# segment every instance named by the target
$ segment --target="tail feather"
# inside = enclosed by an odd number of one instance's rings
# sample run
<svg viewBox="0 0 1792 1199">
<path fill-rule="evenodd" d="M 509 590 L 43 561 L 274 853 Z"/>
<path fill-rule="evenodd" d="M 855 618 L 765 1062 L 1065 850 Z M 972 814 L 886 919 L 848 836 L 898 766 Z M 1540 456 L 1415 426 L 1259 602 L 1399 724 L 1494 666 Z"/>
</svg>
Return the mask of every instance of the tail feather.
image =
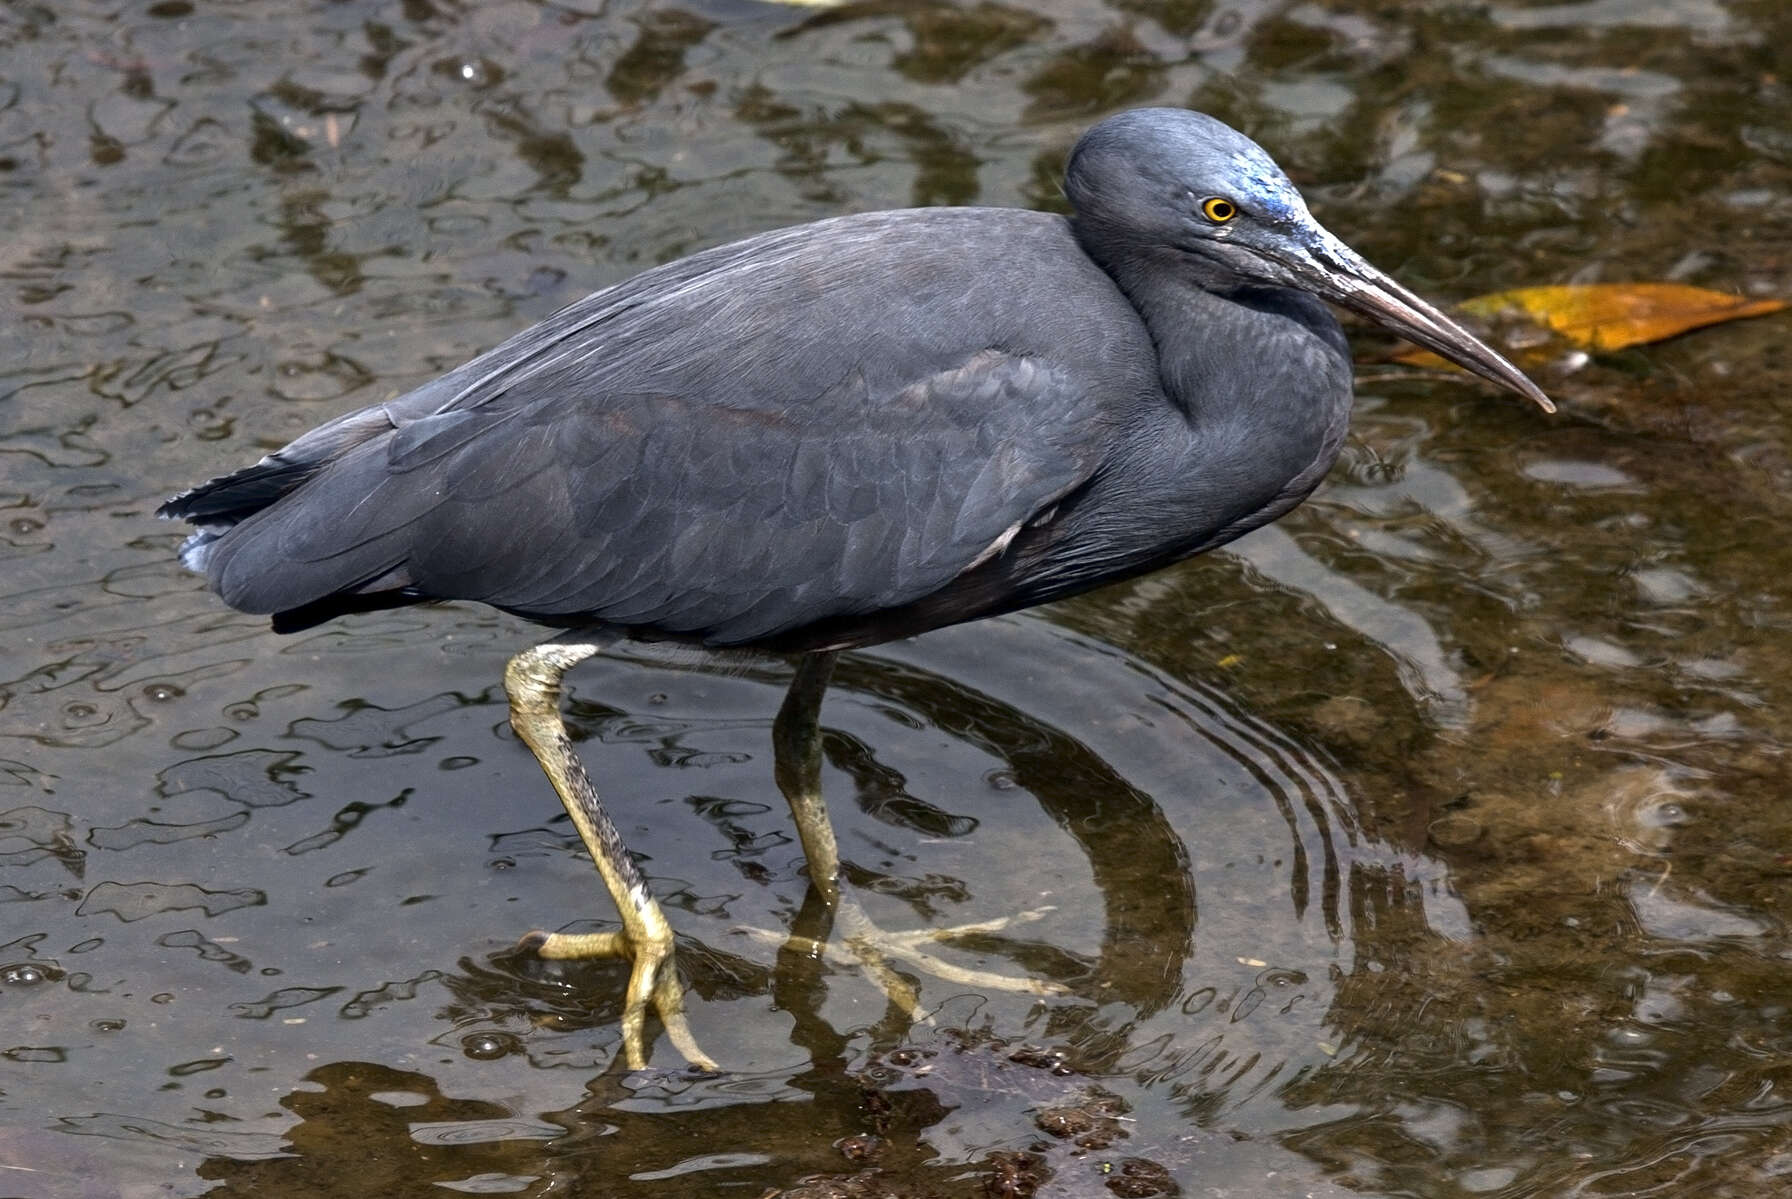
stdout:
<svg viewBox="0 0 1792 1199">
<path fill-rule="evenodd" d="M 304 462 L 283 461 L 270 455 L 254 465 L 230 474 L 214 478 L 172 497 L 155 510 L 158 517 L 185 520 L 203 528 L 215 526 L 227 527 L 268 506 L 300 486 L 324 464 L 320 461 Z"/>
<path fill-rule="evenodd" d="M 177 552 L 179 561 L 188 570 L 194 573 L 204 575 L 208 574 L 208 564 L 210 556 L 209 547 L 215 543 L 221 534 L 213 531 L 200 531 L 191 535 L 182 543 Z"/>
<path fill-rule="evenodd" d="M 226 541 L 232 529 L 274 506 L 364 444 L 394 431 L 398 424 L 385 406 L 378 405 L 348 414 L 311 431 L 247 468 L 209 480 L 170 498 L 155 511 L 162 518 L 185 520 L 197 528 L 177 552 L 184 567 L 207 577 L 213 588 L 225 593 L 224 577 L 229 560 L 245 547 Z M 417 602 L 424 597 L 403 586 L 393 587 L 386 577 L 389 568 L 383 566 L 341 593 L 307 601 L 272 613 L 276 632 L 298 631 L 347 612 L 383 609 Z M 361 594 L 355 588 L 387 582 L 385 589 Z"/>
<path fill-rule="evenodd" d="M 156 510 L 159 517 L 187 520 L 203 530 L 222 531 L 272 504 L 298 488 L 320 470 L 360 444 L 393 431 L 398 426 L 388 405 L 376 405 L 346 414 L 308 432 L 249 467 L 213 479 L 175 495 Z"/>
</svg>

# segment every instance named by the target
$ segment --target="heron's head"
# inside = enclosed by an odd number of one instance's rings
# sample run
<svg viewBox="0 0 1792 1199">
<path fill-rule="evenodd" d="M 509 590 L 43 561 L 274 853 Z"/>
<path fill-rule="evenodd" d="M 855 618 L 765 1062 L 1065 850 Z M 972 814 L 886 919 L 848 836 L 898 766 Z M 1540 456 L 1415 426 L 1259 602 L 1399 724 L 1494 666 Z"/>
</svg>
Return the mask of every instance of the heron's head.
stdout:
<svg viewBox="0 0 1792 1199">
<path fill-rule="evenodd" d="M 1066 188 L 1081 236 L 1105 255 L 1162 262 L 1212 290 L 1268 286 L 1300 289 L 1344 306 L 1553 412 L 1546 395 L 1522 372 L 1443 313 L 1364 260 L 1314 219 L 1297 189 L 1261 146 L 1213 117 L 1184 109 L 1152 108 L 1122 112 L 1095 125 L 1079 140 L 1066 169 Z"/>
</svg>

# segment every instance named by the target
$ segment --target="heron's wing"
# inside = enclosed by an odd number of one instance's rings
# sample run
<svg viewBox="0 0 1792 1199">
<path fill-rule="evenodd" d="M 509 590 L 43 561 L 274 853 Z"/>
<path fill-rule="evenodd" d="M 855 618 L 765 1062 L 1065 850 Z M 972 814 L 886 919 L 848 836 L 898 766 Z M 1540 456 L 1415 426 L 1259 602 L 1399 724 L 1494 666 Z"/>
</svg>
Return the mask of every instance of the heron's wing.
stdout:
<svg viewBox="0 0 1792 1199">
<path fill-rule="evenodd" d="M 231 479 L 204 486 L 169 506 L 206 529 L 189 562 L 204 569 L 228 602 L 247 611 L 286 612 L 353 592 L 472 599 L 555 621 L 602 620 L 736 644 L 832 617 L 884 610 L 926 596 L 998 549 L 1023 524 L 1098 472 L 1124 397 L 1155 389 L 1155 360 L 1136 315 L 1055 217 L 984 209 L 867 215 L 777 232 L 659 268 L 580 302 L 418 391 L 324 426 L 240 476 L 256 504 L 230 510 Z"/>
<path fill-rule="evenodd" d="M 286 611 L 338 591 L 406 588 L 423 597 L 473 599 L 534 616 L 600 620 L 737 644 L 821 620 L 897 607 L 931 593 L 999 547 L 1019 526 L 1088 480 L 1096 465 L 1086 410 L 1065 372 L 1026 357 L 987 349 L 890 394 L 874 394 L 856 371 L 828 392 L 774 415 L 660 391 L 605 395 L 600 403 L 552 389 L 531 404 L 452 410 L 416 420 L 356 449 L 240 529 L 242 554 L 227 540 L 214 577 L 231 604 L 253 611 Z"/>
</svg>

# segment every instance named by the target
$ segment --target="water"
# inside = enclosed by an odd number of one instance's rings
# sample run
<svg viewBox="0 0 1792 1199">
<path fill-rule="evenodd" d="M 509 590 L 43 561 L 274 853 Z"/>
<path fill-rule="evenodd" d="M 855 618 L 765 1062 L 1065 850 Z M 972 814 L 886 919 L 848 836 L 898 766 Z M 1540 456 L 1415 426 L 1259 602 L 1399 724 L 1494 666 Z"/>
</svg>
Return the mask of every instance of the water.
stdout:
<svg viewBox="0 0 1792 1199">
<path fill-rule="evenodd" d="M 801 923 L 801 857 L 770 770 L 769 727 L 789 665 L 626 654 L 579 670 L 570 709 L 582 752 L 679 932 L 696 1035 L 729 1071 L 696 1078 L 661 1043 L 646 1073 L 618 1066 L 619 968 L 548 968 L 508 949 L 527 930 L 612 918 L 554 798 L 505 726 L 499 674 L 527 627 L 461 606 L 363 616 L 284 640 L 222 608 L 171 562 L 180 532 L 150 516 L 166 493 L 447 368 L 584 292 L 693 249 L 796 220 L 913 202 L 1054 206 L 1061 155 L 1089 120 L 1132 103 L 1191 103 L 1244 127 L 1273 149 L 1332 228 L 1411 285 L 1443 299 L 1541 282 L 1673 279 L 1751 294 L 1792 294 L 1792 141 L 1780 0 L 1607 0 L 1545 4 L 1236 3 L 861 4 L 824 12 L 762 4 L 158 3 L 0 7 L 0 950 L 0 1194 L 986 1195 L 1763 1196 L 1792 1179 L 1792 810 L 1788 804 L 1792 368 L 1783 316 L 1541 371 L 1564 414 L 1549 419 L 1475 385 L 1379 364 L 1387 345 L 1366 335 L 1353 442 L 1312 503 L 1229 552 L 1036 614 L 940 633 L 847 659 L 825 708 L 828 792 L 857 897 L 886 928 L 943 927 L 1044 907 L 1043 917 L 941 952 L 966 966 L 1059 979 L 1073 994 L 1048 1001 L 917 978 L 934 1024 L 912 1028 L 857 971 L 797 960 L 742 932 Z"/>
</svg>

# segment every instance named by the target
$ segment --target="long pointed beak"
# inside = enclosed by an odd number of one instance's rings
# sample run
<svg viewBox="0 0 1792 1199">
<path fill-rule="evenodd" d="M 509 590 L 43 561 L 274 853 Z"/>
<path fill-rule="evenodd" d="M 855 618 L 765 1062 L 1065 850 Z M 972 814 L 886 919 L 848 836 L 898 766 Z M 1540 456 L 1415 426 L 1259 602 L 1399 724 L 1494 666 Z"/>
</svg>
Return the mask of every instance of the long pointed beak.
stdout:
<svg viewBox="0 0 1792 1199">
<path fill-rule="evenodd" d="M 1546 412 L 1556 412 L 1554 404 L 1534 382 L 1508 360 L 1436 308 L 1376 268 L 1327 231 L 1319 229 L 1320 236 L 1306 253 L 1279 258 L 1280 264 L 1295 274 L 1301 286 L 1328 300 L 1355 311 L 1411 341 L 1442 356 L 1489 381 L 1532 400 Z"/>
</svg>

